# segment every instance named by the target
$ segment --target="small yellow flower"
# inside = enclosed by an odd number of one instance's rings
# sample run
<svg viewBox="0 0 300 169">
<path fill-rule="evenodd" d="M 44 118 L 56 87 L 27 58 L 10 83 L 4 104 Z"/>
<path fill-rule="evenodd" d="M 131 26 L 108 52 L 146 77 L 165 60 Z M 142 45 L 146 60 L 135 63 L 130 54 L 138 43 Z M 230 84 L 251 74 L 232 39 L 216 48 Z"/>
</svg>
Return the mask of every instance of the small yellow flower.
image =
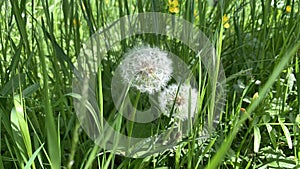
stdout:
<svg viewBox="0 0 300 169">
<path fill-rule="evenodd" d="M 172 13 L 178 13 L 179 12 L 179 8 L 171 8 L 168 10 Z"/>
<path fill-rule="evenodd" d="M 223 28 L 227 28 L 226 29 L 230 27 L 230 24 L 229 23 L 225 23 L 223 26 L 225 27 Z"/>
<path fill-rule="evenodd" d="M 199 19 L 199 15 L 195 9 L 194 14 L 195 20 L 198 21 Z"/>
<path fill-rule="evenodd" d="M 178 13 L 179 12 L 178 1 L 179 0 L 169 0 L 168 3 L 169 8 L 169 12 L 174 13 Z"/>
<path fill-rule="evenodd" d="M 287 5 L 286 8 L 286 12 L 290 13 L 292 9 L 293 8 L 289 5 Z"/>
<path fill-rule="evenodd" d="M 259 96 L 258 92 L 257 92 L 253 95 L 252 100 L 256 100 Z"/>
<path fill-rule="evenodd" d="M 229 17 L 226 15 L 228 14 L 224 14 L 223 19 L 222 17 L 222 22 L 224 25 L 227 21 L 228 23 Z"/>
<path fill-rule="evenodd" d="M 225 29 L 226 27 L 226 29 L 230 27 L 230 24 L 228 23 L 229 19 L 230 18 L 226 15 L 228 14 L 224 14 L 224 16 L 222 18 L 222 23 L 224 27 Z"/>
</svg>

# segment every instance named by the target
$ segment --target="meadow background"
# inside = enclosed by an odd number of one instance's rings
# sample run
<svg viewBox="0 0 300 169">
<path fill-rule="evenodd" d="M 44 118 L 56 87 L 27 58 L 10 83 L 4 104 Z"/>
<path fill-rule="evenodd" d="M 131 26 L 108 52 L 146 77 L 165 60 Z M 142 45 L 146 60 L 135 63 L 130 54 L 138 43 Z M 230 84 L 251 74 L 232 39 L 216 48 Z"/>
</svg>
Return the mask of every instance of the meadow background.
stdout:
<svg viewBox="0 0 300 169">
<path fill-rule="evenodd" d="M 299 70 L 300 52 L 300 0 L 234 0 L 209 2 L 202 0 L 157 1 L 153 0 L 81 0 L 77 1 L 71 0 L 31 0 L 1 0 L 0 5 L 0 115 L 1 122 L 0 149 L 0 168 L 134 168 L 259 168 L 300 168 L 300 95 L 300 74 Z M 74 111 L 73 100 L 70 96 L 72 89 L 73 68 L 83 43 L 96 31 L 103 26 L 123 16 L 143 12 L 164 12 L 181 17 L 191 22 L 206 34 L 217 50 L 225 71 L 227 79 L 226 83 L 227 99 L 216 130 L 209 138 L 199 144 L 196 137 L 183 141 L 180 146 L 146 158 L 133 159 L 106 152 L 93 143 L 81 128 Z M 102 71 L 103 81 L 110 77 L 112 71 Z M 182 59 L 188 63 L 193 59 L 181 52 Z M 123 41 L 125 47 L 133 47 L 132 43 Z M 120 50 L 117 54 L 121 55 L 126 50 Z"/>
</svg>

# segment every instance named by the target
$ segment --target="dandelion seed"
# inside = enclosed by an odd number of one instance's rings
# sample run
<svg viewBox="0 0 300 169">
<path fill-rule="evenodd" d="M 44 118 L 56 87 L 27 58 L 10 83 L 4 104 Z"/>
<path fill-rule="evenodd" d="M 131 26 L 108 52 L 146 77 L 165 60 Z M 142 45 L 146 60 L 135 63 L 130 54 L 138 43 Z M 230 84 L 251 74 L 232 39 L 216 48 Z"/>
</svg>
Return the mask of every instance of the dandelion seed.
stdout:
<svg viewBox="0 0 300 169">
<path fill-rule="evenodd" d="M 172 116 L 181 120 L 185 120 L 189 118 L 189 117 L 194 117 L 197 101 L 197 90 L 193 88 L 189 85 L 184 84 L 180 86 L 179 90 L 178 92 L 178 85 L 172 84 L 174 85 L 171 85 L 159 94 L 159 98 L 158 98 L 160 106 L 162 110 L 164 115 L 169 116 L 170 116 L 171 111 L 174 104 L 174 107 L 172 115 Z M 190 96 L 189 98 L 189 94 L 190 92 Z M 177 97 L 176 96 L 177 93 Z M 189 110 L 190 107 L 190 111 Z"/>
<path fill-rule="evenodd" d="M 142 92 L 146 92 L 147 93 L 152 94 L 158 91 L 162 88 L 166 86 L 167 82 L 170 80 L 173 69 L 172 66 L 172 60 L 167 57 L 168 53 L 161 50 L 157 48 L 145 47 L 134 49 L 125 54 L 125 57 L 120 66 L 121 70 L 121 74 L 123 78 L 127 83 L 131 83 L 131 85 Z"/>
<path fill-rule="evenodd" d="M 178 0 L 169 0 L 168 3 L 169 8 L 169 12 L 174 13 L 178 13 L 179 11 L 179 6 L 178 8 L 179 4 L 178 6 Z"/>
<path fill-rule="evenodd" d="M 289 5 L 287 5 L 286 8 L 286 12 L 290 13 L 292 9 L 293 8 Z"/>
</svg>

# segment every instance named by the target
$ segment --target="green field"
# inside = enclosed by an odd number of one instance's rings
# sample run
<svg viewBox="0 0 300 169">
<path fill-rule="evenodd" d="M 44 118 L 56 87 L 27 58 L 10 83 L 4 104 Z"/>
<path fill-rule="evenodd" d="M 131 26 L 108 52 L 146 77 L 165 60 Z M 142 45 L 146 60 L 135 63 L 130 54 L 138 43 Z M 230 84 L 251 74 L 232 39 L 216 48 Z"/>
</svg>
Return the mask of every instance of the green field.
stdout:
<svg viewBox="0 0 300 169">
<path fill-rule="evenodd" d="M 294 0 L 162 0 L 6 0 L 0 0 L 0 131 L 0 169 L 22 168 L 75 168 L 128 169 L 150 168 L 162 169 L 173 168 L 177 169 L 256 168 L 263 169 L 274 168 L 300 168 L 300 0 Z M 161 147 L 153 151 L 139 145 L 126 145 L 119 154 L 104 146 L 110 143 L 102 140 L 97 144 L 90 138 L 94 133 L 98 139 L 97 131 L 102 132 L 104 121 L 117 132 L 133 138 L 142 138 L 155 137 L 157 133 L 170 132 L 169 137 L 162 140 Z M 163 18 L 158 18 L 159 25 L 150 29 L 155 30 L 166 23 L 171 25 L 170 34 L 144 33 L 128 37 L 125 28 L 128 24 L 117 19 L 147 14 L 154 12 L 171 19 L 164 23 Z M 96 61 L 89 63 L 82 60 L 83 69 L 96 63 L 93 70 L 94 76 L 90 75 L 89 84 L 94 90 L 92 96 L 85 93 L 84 78 L 75 83 L 80 64 L 77 60 L 94 55 L 83 52 L 90 49 L 85 46 L 90 37 L 102 31 L 111 30 L 113 26 L 121 32 L 112 30 L 112 34 L 103 39 L 94 47 L 103 49 L 110 46 L 105 53 L 97 54 Z M 140 111 L 155 105 L 151 99 L 152 93 L 158 93 L 158 104 L 163 114 L 155 120 L 144 123 L 124 118 L 120 113 L 125 113 L 127 104 L 131 102 L 134 108 L 129 114 L 144 118 Z M 172 87 L 180 73 L 181 67 L 169 69 L 169 60 L 162 56 L 156 61 L 156 57 L 147 60 L 148 55 L 139 54 L 135 59 L 134 52 L 143 50 L 154 55 L 166 55 L 161 51 L 168 51 L 178 58 L 190 71 L 186 78 L 187 83 L 181 83 L 171 91 Z M 192 25 L 198 32 L 202 31 L 207 38 L 200 39 L 198 43 L 211 45 L 216 58 L 205 60 L 205 50 L 192 50 L 191 45 L 198 45 L 186 38 L 189 32 L 181 34 L 187 25 Z M 126 80 L 131 87 L 126 88 L 128 99 L 121 99 L 120 110 L 113 99 L 120 97 L 117 88 Z M 87 117 L 76 116 L 85 105 L 91 114 Z M 91 108 L 87 104 L 76 106 L 76 101 L 87 97 L 91 104 Z M 146 17 L 139 24 L 145 27 L 155 19 Z M 175 32 L 189 43 L 186 43 L 170 36 Z M 129 154 L 136 151 L 146 155 L 133 157 Z M 185 135 L 180 131 L 185 125 L 190 129 Z M 220 91 L 225 92 L 219 104 L 217 98 Z M 113 44 L 107 44 L 117 37 L 124 38 Z M 120 79 L 114 80 L 118 73 L 118 66 L 120 66 Z M 177 27 L 178 20 L 188 23 Z M 195 91 L 185 87 L 193 83 Z M 78 84 L 80 88 L 77 94 L 73 87 Z M 226 80 L 221 78 L 219 73 L 224 73 Z M 156 67 L 167 72 L 156 72 Z M 86 132 L 85 126 L 94 131 Z M 172 77 L 168 76 L 168 71 L 174 73 Z M 176 141 L 174 145 L 169 144 L 172 139 Z M 106 133 L 100 137 L 110 138 Z M 141 63 L 142 67 L 134 66 Z M 222 104 L 222 109 L 216 109 Z M 131 79 L 130 72 L 135 78 Z M 196 112 L 190 111 L 195 107 Z M 207 63 L 214 65 L 207 67 Z M 217 117 L 215 112 L 221 113 Z M 86 124 L 82 125 L 82 118 Z"/>
</svg>

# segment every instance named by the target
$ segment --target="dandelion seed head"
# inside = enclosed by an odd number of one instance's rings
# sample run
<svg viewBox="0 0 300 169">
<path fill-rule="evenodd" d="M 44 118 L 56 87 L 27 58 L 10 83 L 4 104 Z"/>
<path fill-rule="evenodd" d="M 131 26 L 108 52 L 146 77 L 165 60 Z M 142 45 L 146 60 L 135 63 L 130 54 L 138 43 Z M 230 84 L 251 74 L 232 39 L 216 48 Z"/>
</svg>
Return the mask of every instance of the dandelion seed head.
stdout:
<svg viewBox="0 0 300 169">
<path fill-rule="evenodd" d="M 190 85 L 184 84 L 180 86 L 179 91 L 178 89 L 178 85 L 174 84 L 171 85 L 164 89 L 164 91 L 160 92 L 158 99 L 160 106 L 161 109 L 163 114 L 169 117 L 174 103 L 174 107 L 172 116 L 181 120 L 185 120 L 189 118 L 189 117 L 194 117 L 197 103 L 197 90 L 191 87 Z M 189 107 L 190 108 L 190 116 L 189 114 Z M 190 94 L 190 101 L 189 98 L 189 92 Z M 191 94 L 190 92 L 191 89 Z M 177 97 L 176 96 L 177 93 Z"/>
<path fill-rule="evenodd" d="M 125 57 L 120 66 L 121 72 L 123 78 L 127 83 L 131 83 L 131 85 L 142 92 L 146 92 L 152 94 L 158 91 L 162 88 L 166 86 L 167 82 L 170 80 L 173 69 L 172 66 L 172 60 L 168 58 L 168 53 L 157 48 L 145 47 L 141 47 L 139 48 L 133 49 L 125 54 L 124 57 Z"/>
</svg>

